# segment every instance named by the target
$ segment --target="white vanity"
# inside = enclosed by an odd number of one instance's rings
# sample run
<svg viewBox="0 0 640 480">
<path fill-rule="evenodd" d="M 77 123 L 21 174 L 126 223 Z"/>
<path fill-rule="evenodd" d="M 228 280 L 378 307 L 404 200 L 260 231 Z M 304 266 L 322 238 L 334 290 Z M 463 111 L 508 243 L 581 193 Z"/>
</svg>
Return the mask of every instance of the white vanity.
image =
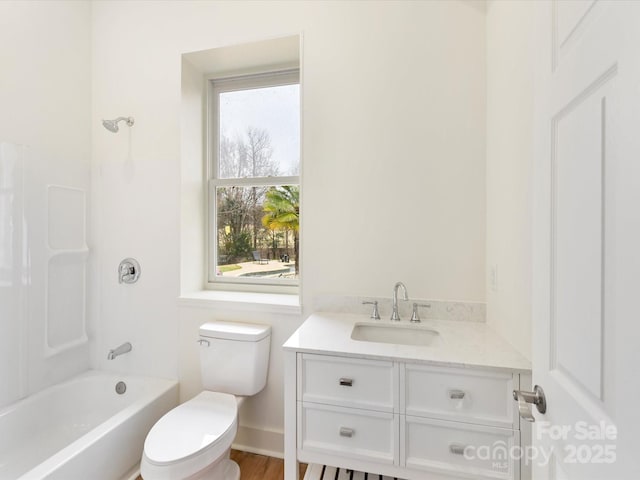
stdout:
<svg viewBox="0 0 640 480">
<path fill-rule="evenodd" d="M 517 407 L 512 397 L 512 390 L 530 387 L 530 363 L 483 323 L 428 320 L 416 327 L 405 321 L 391 324 L 388 320 L 368 321 L 365 315 L 330 313 L 319 313 L 310 316 L 285 344 L 285 480 L 297 480 L 298 462 L 322 464 L 406 479 L 442 480 L 483 479 L 525 480 L 529 478 L 528 468 L 506 454 L 512 447 L 525 446 L 531 441 L 529 423 L 520 420 Z"/>
</svg>

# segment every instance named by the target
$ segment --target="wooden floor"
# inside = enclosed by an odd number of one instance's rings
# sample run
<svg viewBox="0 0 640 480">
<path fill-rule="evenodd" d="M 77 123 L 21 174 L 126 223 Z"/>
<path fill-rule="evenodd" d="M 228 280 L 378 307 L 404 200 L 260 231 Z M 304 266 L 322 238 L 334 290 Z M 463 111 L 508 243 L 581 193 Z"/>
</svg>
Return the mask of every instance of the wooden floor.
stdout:
<svg viewBox="0 0 640 480">
<path fill-rule="evenodd" d="M 284 477 L 284 461 L 281 459 L 234 450 L 231 450 L 231 459 L 238 463 L 241 471 L 241 480 L 282 480 Z M 308 465 L 300 464 L 300 479 L 303 479 Z M 136 480 L 142 480 L 141 476 Z"/>
<path fill-rule="evenodd" d="M 281 459 L 243 452 L 242 451 L 232 450 L 230 458 L 237 462 L 240 467 L 241 473 L 241 480 L 282 480 L 284 477 L 284 461 Z M 307 466 L 304 464 L 300 464 L 300 474 L 299 478 L 303 480 Z"/>
</svg>

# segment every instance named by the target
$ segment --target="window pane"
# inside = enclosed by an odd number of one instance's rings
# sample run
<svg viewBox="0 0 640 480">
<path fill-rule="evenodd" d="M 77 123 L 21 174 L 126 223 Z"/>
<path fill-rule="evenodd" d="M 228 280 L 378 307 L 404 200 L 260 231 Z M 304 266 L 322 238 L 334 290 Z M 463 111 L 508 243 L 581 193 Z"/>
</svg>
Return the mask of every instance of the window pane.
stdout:
<svg viewBox="0 0 640 480">
<path fill-rule="evenodd" d="M 280 176 L 294 176 L 299 174 L 300 149 L 299 84 L 219 93 L 219 167 L 218 178 L 234 178 Z"/>
<path fill-rule="evenodd" d="M 217 251 L 216 276 L 221 277 L 280 279 L 298 279 L 297 265 L 298 261 L 299 191 L 298 185 L 280 185 L 268 187 L 217 187 L 216 192 L 217 226 Z"/>
</svg>

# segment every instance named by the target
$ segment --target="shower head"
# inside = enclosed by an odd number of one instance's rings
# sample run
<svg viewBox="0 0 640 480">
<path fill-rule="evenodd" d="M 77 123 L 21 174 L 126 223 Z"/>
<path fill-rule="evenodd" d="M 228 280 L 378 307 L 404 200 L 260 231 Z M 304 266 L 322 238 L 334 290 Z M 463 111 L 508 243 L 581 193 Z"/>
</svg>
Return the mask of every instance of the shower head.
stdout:
<svg viewBox="0 0 640 480">
<path fill-rule="evenodd" d="M 127 126 L 131 127 L 134 123 L 133 117 L 119 117 L 114 120 L 102 120 L 102 123 L 105 128 L 113 133 L 117 133 L 119 130 L 118 123 L 123 120 L 126 121 Z"/>
</svg>

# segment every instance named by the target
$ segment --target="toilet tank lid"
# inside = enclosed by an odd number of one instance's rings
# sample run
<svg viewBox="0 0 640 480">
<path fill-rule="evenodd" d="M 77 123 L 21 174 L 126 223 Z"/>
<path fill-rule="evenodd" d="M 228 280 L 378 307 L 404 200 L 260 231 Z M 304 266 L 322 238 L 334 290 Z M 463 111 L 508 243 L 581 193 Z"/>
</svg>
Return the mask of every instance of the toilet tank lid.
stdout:
<svg viewBox="0 0 640 480">
<path fill-rule="evenodd" d="M 217 321 L 206 323 L 200 326 L 200 335 L 204 337 L 241 341 L 256 342 L 270 335 L 272 327 L 268 325 Z"/>
</svg>

